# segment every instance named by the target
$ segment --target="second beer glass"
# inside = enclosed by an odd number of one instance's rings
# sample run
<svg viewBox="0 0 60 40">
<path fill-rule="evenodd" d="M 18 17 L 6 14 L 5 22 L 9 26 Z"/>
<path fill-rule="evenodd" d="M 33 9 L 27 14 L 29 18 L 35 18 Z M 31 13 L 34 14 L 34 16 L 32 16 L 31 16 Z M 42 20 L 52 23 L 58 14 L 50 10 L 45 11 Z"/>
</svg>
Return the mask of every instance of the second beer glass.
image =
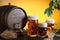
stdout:
<svg viewBox="0 0 60 40">
<path fill-rule="evenodd" d="M 47 23 L 46 23 L 42 22 L 44 23 L 39 23 L 38 26 L 38 36 L 43 37 L 44 39 L 44 37 L 48 35 L 46 35 L 47 31 Z"/>
</svg>

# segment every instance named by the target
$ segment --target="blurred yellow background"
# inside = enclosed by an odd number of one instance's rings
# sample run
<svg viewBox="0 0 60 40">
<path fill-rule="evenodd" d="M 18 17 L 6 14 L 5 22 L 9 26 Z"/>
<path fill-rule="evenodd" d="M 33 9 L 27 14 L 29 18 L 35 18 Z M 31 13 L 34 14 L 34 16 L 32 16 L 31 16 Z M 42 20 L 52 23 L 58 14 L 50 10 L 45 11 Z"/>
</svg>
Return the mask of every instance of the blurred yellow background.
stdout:
<svg viewBox="0 0 60 40">
<path fill-rule="evenodd" d="M 0 6 L 4 5 L 8 5 L 8 4 L 10 1 L 11 5 L 13 5 L 23 8 L 26 12 L 28 16 L 31 15 L 33 15 L 38 16 L 39 20 L 38 18 L 39 22 L 45 22 L 46 20 L 46 19 L 50 18 L 46 15 L 44 15 L 44 11 L 49 5 L 50 0 L 0 0 Z M 53 11 L 52 19 L 53 18 L 58 26 L 55 26 L 55 28 L 59 27 L 60 29 L 59 25 L 60 27 L 60 11 L 56 9 Z"/>
</svg>

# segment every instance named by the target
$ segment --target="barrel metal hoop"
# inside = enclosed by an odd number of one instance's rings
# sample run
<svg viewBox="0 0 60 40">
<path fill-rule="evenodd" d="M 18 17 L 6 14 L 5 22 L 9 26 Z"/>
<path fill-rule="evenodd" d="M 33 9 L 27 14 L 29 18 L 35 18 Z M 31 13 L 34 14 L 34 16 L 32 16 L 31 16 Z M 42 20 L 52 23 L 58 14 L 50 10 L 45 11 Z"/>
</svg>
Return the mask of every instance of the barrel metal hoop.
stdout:
<svg viewBox="0 0 60 40">
<path fill-rule="evenodd" d="M 6 9 L 8 8 L 3 9 L 3 11 L 1 15 L 1 23 L 2 23 L 2 26 L 4 22 L 4 16 L 6 16 L 4 14 Z M 4 8 L 4 7 L 3 7 Z"/>
<path fill-rule="evenodd" d="M 3 6 L 3 9 L 1 10 L 3 10 L 1 14 L 1 18 L 2 16 L 1 21 L 2 25 L 1 23 L 2 26 L 0 28 L 0 34 L 3 33 L 4 30 L 8 29 L 8 27 L 6 23 L 5 22 L 5 17 L 8 7 L 7 6 Z M 4 10 L 4 8 L 5 8 L 5 9 Z"/>
</svg>

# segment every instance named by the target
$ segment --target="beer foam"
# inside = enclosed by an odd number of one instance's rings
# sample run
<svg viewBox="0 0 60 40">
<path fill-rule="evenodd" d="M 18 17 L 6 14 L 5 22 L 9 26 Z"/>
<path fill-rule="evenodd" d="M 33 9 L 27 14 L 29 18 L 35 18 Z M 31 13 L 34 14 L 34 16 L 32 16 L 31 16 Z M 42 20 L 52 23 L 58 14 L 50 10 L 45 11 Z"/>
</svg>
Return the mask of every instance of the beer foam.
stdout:
<svg viewBox="0 0 60 40">
<path fill-rule="evenodd" d="M 28 20 L 37 20 L 39 18 L 36 16 L 28 16 Z"/>
<path fill-rule="evenodd" d="M 39 23 L 38 26 L 41 27 L 47 27 L 47 23 L 43 22 L 44 23 Z"/>
<path fill-rule="evenodd" d="M 54 24 L 55 23 L 54 19 L 50 19 L 46 20 L 47 23 L 51 23 Z"/>
</svg>

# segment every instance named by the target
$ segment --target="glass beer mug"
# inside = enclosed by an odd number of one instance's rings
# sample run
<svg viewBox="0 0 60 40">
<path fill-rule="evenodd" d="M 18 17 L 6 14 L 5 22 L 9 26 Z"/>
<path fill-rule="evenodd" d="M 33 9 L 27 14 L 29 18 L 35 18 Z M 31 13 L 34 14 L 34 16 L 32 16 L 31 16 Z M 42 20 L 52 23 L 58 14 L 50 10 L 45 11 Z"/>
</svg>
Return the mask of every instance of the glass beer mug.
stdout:
<svg viewBox="0 0 60 40">
<path fill-rule="evenodd" d="M 38 17 L 36 16 L 28 16 L 28 36 L 32 37 L 36 37 L 37 36 L 38 28 Z"/>
<path fill-rule="evenodd" d="M 48 33 L 49 33 L 53 31 L 55 22 L 54 19 L 50 19 L 46 20 L 46 22 L 48 26 L 47 34 Z"/>
<path fill-rule="evenodd" d="M 46 35 L 47 31 L 47 23 L 46 23 L 42 22 L 44 23 L 39 23 L 38 26 L 38 36 L 43 37 L 44 39 L 44 37 L 48 35 Z"/>
<path fill-rule="evenodd" d="M 58 25 L 56 24 L 54 19 L 50 18 L 51 19 L 47 19 L 46 22 L 48 27 L 47 32 L 48 38 L 44 39 L 47 40 L 53 40 L 54 37 L 56 32 L 59 30 L 58 27 Z M 57 29 L 54 29 L 55 24 L 57 27 Z"/>
</svg>

